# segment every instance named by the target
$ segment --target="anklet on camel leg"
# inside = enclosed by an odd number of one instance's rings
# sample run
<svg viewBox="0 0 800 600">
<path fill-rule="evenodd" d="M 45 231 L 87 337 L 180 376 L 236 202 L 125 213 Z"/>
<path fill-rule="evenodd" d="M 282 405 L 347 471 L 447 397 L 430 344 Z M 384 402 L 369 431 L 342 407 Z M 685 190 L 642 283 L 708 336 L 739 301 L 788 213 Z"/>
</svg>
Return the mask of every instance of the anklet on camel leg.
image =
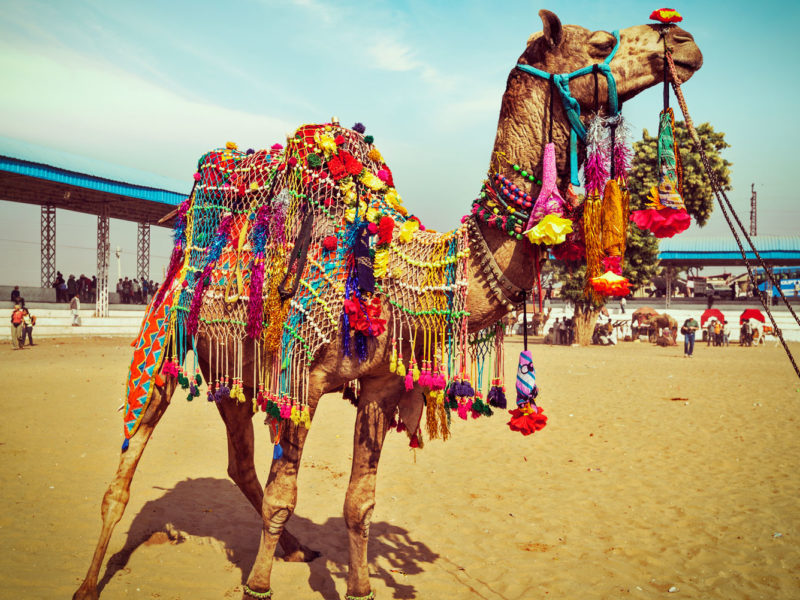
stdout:
<svg viewBox="0 0 800 600">
<path fill-rule="evenodd" d="M 272 593 L 271 588 L 265 592 L 258 592 L 251 589 L 244 583 L 243 590 L 245 595 L 262 600 L 272 599 Z"/>
<path fill-rule="evenodd" d="M 374 600 L 375 596 L 373 591 L 370 592 L 370 593 L 364 596 L 357 596 L 345 595 L 345 600 Z"/>
</svg>

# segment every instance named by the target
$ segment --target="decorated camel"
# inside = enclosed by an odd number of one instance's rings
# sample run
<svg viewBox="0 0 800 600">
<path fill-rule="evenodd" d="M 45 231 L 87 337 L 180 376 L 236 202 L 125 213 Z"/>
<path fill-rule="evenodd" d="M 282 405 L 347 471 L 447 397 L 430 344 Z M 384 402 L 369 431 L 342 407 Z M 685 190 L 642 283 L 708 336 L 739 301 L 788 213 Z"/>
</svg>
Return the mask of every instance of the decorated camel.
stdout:
<svg viewBox="0 0 800 600">
<path fill-rule="evenodd" d="M 288 560 L 312 560 L 317 554 L 299 543 L 285 528 L 297 501 L 296 478 L 306 437 L 321 395 L 340 389 L 357 406 L 352 469 L 344 507 L 350 554 L 346 598 L 371 599 L 367 554 L 370 518 L 374 509 L 376 474 L 384 438 L 390 429 L 407 432 L 411 446 L 449 435 L 451 418 L 477 417 L 505 407 L 500 319 L 530 296 L 546 247 L 560 248 L 583 229 L 590 238 L 567 184 L 575 176 L 566 165 L 572 131 L 583 141 L 582 120 L 593 109 L 603 117 L 615 117 L 619 103 L 662 80 L 664 47 L 668 45 L 684 81 L 701 65 L 702 57 L 690 34 L 676 27 L 640 25 L 612 33 L 562 25 L 554 13 L 540 10 L 544 30 L 531 36 L 506 84 L 488 176 L 478 198 L 456 229 L 446 233 L 429 232 L 403 207 L 388 166 L 361 123 L 347 129 L 336 122 L 301 127 L 285 142 L 267 150 L 242 152 L 232 144 L 201 157 L 191 196 L 182 204 L 175 219 L 175 246 L 164 284 L 150 304 L 136 342 L 128 382 L 120 466 L 102 501 L 102 530 L 86 577 L 73 598 L 97 598 L 97 577 L 113 530 L 128 502 L 131 479 L 148 441 L 178 387 L 195 399 L 204 380 L 227 428 L 230 476 L 264 519 L 260 547 L 244 590 L 245 597 L 269 598 L 274 554 L 279 541 Z M 511 426 L 529 434 L 545 420 L 533 401 L 536 394 L 532 365 L 522 360 Z M 274 445 L 272 466 L 263 492 L 254 467 L 253 414 L 263 411 Z M 571 78 L 546 76 L 589 69 Z M 484 350 L 495 346 L 493 362 Z"/>
</svg>

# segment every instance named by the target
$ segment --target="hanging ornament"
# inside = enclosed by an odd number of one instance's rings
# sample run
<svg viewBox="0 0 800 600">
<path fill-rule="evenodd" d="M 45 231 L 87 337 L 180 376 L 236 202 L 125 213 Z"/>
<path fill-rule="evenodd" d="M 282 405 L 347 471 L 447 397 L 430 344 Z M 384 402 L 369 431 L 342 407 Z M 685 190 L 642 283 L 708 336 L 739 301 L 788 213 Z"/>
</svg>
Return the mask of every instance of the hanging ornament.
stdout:
<svg viewBox="0 0 800 600">
<path fill-rule="evenodd" d="M 657 163 L 659 171 L 659 183 L 651 188 L 646 209 L 632 212 L 631 218 L 641 229 L 650 229 L 657 238 L 670 237 L 687 229 L 691 221 L 682 198 L 682 167 L 679 154 L 674 142 L 674 113 L 668 106 L 660 115 L 659 131 L 657 145 Z"/>
<path fill-rule="evenodd" d="M 520 354 L 516 379 L 517 405 L 516 409 L 509 411 L 511 418 L 507 424 L 512 431 L 517 431 L 527 436 L 541 429 L 546 425 L 547 419 L 541 408 L 536 405 L 535 400 L 539 392 L 536 382 L 531 352 L 525 348 Z"/>
</svg>

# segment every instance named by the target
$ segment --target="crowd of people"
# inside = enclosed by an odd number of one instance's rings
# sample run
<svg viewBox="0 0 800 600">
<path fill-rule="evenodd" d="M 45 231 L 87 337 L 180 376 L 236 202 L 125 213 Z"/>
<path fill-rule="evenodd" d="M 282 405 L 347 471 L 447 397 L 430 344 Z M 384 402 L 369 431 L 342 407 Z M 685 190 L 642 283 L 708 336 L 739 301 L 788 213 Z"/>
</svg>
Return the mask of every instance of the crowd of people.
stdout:
<svg viewBox="0 0 800 600">
<path fill-rule="evenodd" d="M 80 312 L 82 301 L 91 303 L 96 301 L 97 287 L 97 279 L 95 275 L 91 278 L 81 275 L 77 278 L 71 274 L 66 280 L 61 272 L 57 272 L 53 287 L 56 293 L 56 302 L 68 303 L 72 318 L 72 326 L 81 326 Z M 35 345 L 32 338 L 33 329 L 36 323 L 36 317 L 25 307 L 25 300 L 21 295 L 19 286 L 15 286 L 11 293 L 10 298 L 14 306 L 11 316 L 11 336 L 12 346 L 14 350 L 26 348 L 26 342 L 30 347 Z M 117 280 L 116 290 L 120 302 L 128 304 L 146 304 L 149 300 L 158 290 L 159 284 L 147 279 L 131 279 L 127 278 Z"/>
<path fill-rule="evenodd" d="M 123 279 L 118 279 L 116 286 L 116 292 L 119 296 L 121 302 L 125 304 L 146 304 L 151 296 L 157 292 L 159 284 L 145 278 L 137 280 L 136 278 L 130 279 L 126 277 Z"/>
<path fill-rule="evenodd" d="M 706 342 L 707 340 L 707 346 L 728 346 L 730 333 L 726 321 L 714 318 L 709 321 L 706 329 L 707 333 Z"/>
<path fill-rule="evenodd" d="M 82 274 L 77 278 L 71 273 L 66 280 L 61 272 L 57 272 L 53 286 L 56 292 L 56 302 L 71 303 L 73 298 L 77 296 L 80 301 L 89 303 L 96 301 L 97 287 L 97 276 L 88 277 Z M 126 304 L 146 304 L 151 296 L 156 293 L 159 284 L 145 278 L 138 279 L 126 277 L 118 280 L 115 290 L 119 297 L 120 302 Z"/>
</svg>

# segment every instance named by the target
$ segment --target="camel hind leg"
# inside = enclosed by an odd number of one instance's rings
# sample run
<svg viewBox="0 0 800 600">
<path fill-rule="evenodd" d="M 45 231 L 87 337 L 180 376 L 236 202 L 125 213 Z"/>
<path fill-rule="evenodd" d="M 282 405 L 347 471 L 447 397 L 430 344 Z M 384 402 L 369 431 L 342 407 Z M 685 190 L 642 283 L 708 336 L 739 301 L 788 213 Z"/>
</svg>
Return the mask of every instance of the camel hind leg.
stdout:
<svg viewBox="0 0 800 600">
<path fill-rule="evenodd" d="M 165 412 L 175 388 L 175 380 L 169 377 L 164 388 L 155 388 L 139 428 L 130 440 L 128 449 L 121 454 L 118 469 L 104 496 L 101 507 L 102 527 L 97 545 L 84 581 L 73 596 L 73 600 L 93 600 L 98 599 L 97 580 L 114 528 L 121 518 L 129 500 L 131 481 L 139 461 L 155 427 Z"/>
<path fill-rule="evenodd" d="M 228 399 L 217 403 L 217 408 L 226 427 L 228 446 L 228 474 L 260 515 L 263 505 L 264 491 L 257 474 L 254 462 L 254 434 L 252 404 L 249 400 L 241 403 Z M 291 562 L 309 562 L 318 557 L 319 553 L 303 546 L 285 527 L 280 534 L 279 542 L 284 552 L 284 560 Z M 251 398 L 252 390 L 245 390 L 246 397 Z"/>
</svg>

